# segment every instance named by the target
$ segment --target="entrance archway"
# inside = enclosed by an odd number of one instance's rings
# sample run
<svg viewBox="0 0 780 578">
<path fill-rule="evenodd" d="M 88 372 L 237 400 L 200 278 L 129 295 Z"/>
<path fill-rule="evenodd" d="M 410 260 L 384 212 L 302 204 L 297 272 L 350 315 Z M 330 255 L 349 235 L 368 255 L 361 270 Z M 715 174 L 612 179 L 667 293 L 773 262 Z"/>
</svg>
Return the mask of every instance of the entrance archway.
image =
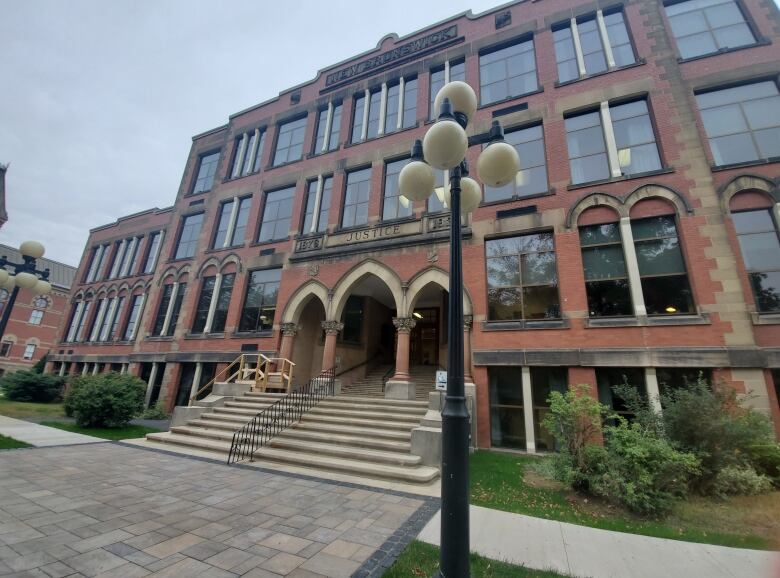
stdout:
<svg viewBox="0 0 780 578">
<path fill-rule="evenodd" d="M 312 294 L 301 308 L 295 327 L 282 328 L 283 331 L 292 331 L 296 332 L 292 353 L 292 360 L 295 364 L 294 379 L 295 383 L 305 383 L 322 371 L 322 362 L 324 343 L 323 337 L 322 322 L 326 320 L 326 314 L 323 302 Z"/>
</svg>

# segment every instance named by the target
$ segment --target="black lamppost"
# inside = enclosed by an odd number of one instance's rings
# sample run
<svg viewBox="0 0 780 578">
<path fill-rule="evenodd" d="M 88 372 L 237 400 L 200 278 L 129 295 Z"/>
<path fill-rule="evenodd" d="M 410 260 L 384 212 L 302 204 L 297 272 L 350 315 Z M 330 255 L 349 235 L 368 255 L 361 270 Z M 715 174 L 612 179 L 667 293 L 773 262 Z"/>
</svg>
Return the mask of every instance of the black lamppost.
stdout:
<svg viewBox="0 0 780 578">
<path fill-rule="evenodd" d="M 470 577 L 469 560 L 469 420 L 464 384 L 463 313 L 463 293 L 461 239 L 461 216 L 470 213 L 479 205 L 482 195 L 480 185 L 469 177 L 465 158 L 469 143 L 465 130 L 477 109 L 477 98 L 472 88 L 464 82 L 457 81 L 446 84 L 436 96 L 435 106 L 439 113 L 438 119 L 427 132 L 422 142 L 416 141 L 412 149 L 412 161 L 403 168 L 399 176 L 399 192 L 411 200 L 424 200 L 434 191 L 435 177 L 432 168 L 450 171 L 450 193 L 447 202 L 450 208 L 450 232 L 449 323 L 447 388 L 442 416 L 442 491 L 440 576 L 444 578 L 466 578 Z M 485 185 L 503 186 L 513 181 L 519 168 L 519 159 L 515 149 L 503 141 L 503 131 L 498 121 L 494 121 L 487 138 L 474 139 L 473 143 L 486 141 L 488 145 L 481 153 L 477 163 L 478 176 Z"/>
<path fill-rule="evenodd" d="M 48 268 L 42 271 L 38 270 L 36 260 L 42 257 L 45 251 L 44 245 L 36 241 L 26 241 L 20 244 L 19 249 L 23 259 L 21 263 L 12 262 L 4 255 L 0 257 L 0 288 L 11 291 L 0 321 L 0 341 L 3 336 L 20 288 L 31 289 L 37 294 L 45 295 L 51 291 L 51 284 L 47 281 L 50 273 Z M 11 267 L 14 272 L 13 276 L 8 272 L 7 267 Z"/>
</svg>

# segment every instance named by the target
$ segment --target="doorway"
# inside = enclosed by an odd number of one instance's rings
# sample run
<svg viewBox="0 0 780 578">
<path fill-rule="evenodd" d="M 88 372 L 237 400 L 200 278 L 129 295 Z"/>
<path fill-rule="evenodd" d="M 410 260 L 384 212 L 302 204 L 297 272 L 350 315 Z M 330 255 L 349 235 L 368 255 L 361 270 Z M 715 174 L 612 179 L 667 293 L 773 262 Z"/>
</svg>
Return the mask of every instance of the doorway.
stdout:
<svg viewBox="0 0 780 578">
<path fill-rule="evenodd" d="M 439 362 L 439 308 L 423 308 L 414 310 L 414 316 L 416 324 L 411 333 L 410 354 L 410 363 L 412 366 L 417 365 L 427 365 L 438 366 Z"/>
</svg>

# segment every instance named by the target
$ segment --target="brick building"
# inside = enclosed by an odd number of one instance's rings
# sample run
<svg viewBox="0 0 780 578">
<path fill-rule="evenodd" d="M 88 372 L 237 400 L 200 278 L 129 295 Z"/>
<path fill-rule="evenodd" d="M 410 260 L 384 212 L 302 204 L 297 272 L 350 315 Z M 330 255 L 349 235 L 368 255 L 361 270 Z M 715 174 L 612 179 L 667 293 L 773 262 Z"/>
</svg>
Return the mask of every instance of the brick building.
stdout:
<svg viewBox="0 0 780 578">
<path fill-rule="evenodd" d="M 475 384 L 477 444 L 547 450 L 552 443 L 540 425 L 549 391 L 588 383 L 594 396 L 621 410 L 610 386 L 625 379 L 650 395 L 699 375 L 730 384 L 780 425 L 777 390 L 780 385 L 780 92 L 780 18 L 773 0 L 618 1 L 546 0 L 516 2 L 479 15 L 463 13 L 402 38 L 388 34 L 375 48 L 318 72 L 313 80 L 229 117 L 227 124 L 195 136 L 174 206 L 134 214 L 92 230 L 72 289 L 69 315 L 61 330 L 52 370 L 70 373 L 128 370 L 149 382 L 149 400 L 177 406 L 242 351 L 258 350 L 294 360 L 297 383 L 334 364 L 346 388 L 372 375 L 427 391 L 435 368 L 446 368 L 448 228 L 443 182 L 428 202 L 411 203 L 397 194 L 397 177 L 415 138 L 422 138 L 432 115 L 431 99 L 446 80 L 464 80 L 474 87 L 481 102 L 469 134 L 485 133 L 497 117 L 520 154 L 521 168 L 514 185 L 484 191 L 484 203 L 467 219 L 463 240 L 465 294 L 467 379 Z M 480 150 L 474 145 L 467 154 L 472 167 Z"/>
<path fill-rule="evenodd" d="M 0 342 L 0 375 L 10 370 L 29 369 L 46 354 L 54 351 L 58 344 L 58 331 L 70 308 L 70 291 L 77 268 L 50 259 L 40 258 L 36 263 L 40 270 L 49 269 L 52 289 L 48 295 L 39 295 L 31 289 L 20 289 L 10 314 L 7 326 Z M 0 243 L 0 255 L 7 257 L 12 262 L 21 263 L 23 259 L 18 249 Z M 10 289 L 0 288 L 0 315 L 4 314 L 10 295 Z"/>
</svg>

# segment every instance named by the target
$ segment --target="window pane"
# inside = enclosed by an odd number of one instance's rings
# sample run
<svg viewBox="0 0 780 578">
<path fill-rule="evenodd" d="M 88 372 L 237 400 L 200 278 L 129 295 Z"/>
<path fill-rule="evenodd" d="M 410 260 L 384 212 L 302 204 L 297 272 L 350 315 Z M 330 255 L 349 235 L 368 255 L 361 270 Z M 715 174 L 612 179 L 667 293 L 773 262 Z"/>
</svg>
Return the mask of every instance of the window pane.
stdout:
<svg viewBox="0 0 780 578">
<path fill-rule="evenodd" d="M 251 206 L 251 198 L 247 197 L 240 200 L 239 205 L 238 212 L 230 245 L 233 246 L 243 244 L 245 239 L 247 223 Z"/>
<path fill-rule="evenodd" d="M 370 185 L 371 169 L 367 168 L 359 171 L 348 173 L 345 194 L 344 210 L 342 220 L 342 226 L 347 227 L 361 225 L 367 223 L 369 197 L 370 195 Z"/>
<path fill-rule="evenodd" d="M 627 279 L 617 279 L 613 280 L 595 281 L 586 283 L 586 288 L 589 312 L 590 317 L 617 316 L 625 316 L 632 315 L 633 311 L 629 283 Z"/>
<path fill-rule="evenodd" d="M 748 270 L 769 270 L 776 269 L 780 270 L 780 242 L 775 231 L 763 233 L 743 234 L 738 236 L 739 241 L 745 265 Z"/>
<path fill-rule="evenodd" d="M 749 211 L 732 213 L 731 217 L 738 234 L 749 233 L 775 231 L 774 223 L 769 210 L 758 210 L 756 211 Z"/>
<path fill-rule="evenodd" d="M 337 149 L 339 145 L 341 122 L 343 106 L 342 104 L 334 105 L 330 134 L 328 138 L 328 150 L 333 150 Z"/>
<path fill-rule="evenodd" d="M 682 256 L 677 239 L 662 239 L 655 241 L 645 241 L 640 243 L 636 243 L 636 252 L 640 275 L 659 275 L 677 273 L 685 273 L 685 268 Z"/>
<path fill-rule="evenodd" d="M 486 54 L 480 55 L 480 91 L 482 104 L 487 104 L 533 91 L 537 88 L 535 56 L 533 41 L 530 40 Z"/>
<path fill-rule="evenodd" d="M 521 284 L 519 264 L 519 260 L 517 255 L 492 258 L 487 259 L 487 269 L 488 287 L 498 287 L 517 286 Z"/>
<path fill-rule="evenodd" d="M 383 220 L 388 220 L 409 217 L 412 213 L 412 204 L 407 198 L 399 194 L 398 187 L 398 181 L 399 175 L 403 167 L 410 162 L 411 159 L 404 159 L 386 164 L 386 170 L 383 209 Z"/>
<path fill-rule="evenodd" d="M 362 136 L 363 119 L 365 103 L 365 97 L 362 96 L 355 99 L 355 103 L 353 120 L 353 124 L 351 142 L 355 143 L 360 141 Z"/>
<path fill-rule="evenodd" d="M 400 86 L 397 84 L 388 87 L 387 94 L 385 112 L 385 121 L 384 132 L 389 133 L 394 132 L 397 128 L 399 109 L 398 111 L 399 103 Z"/>
<path fill-rule="evenodd" d="M 761 158 L 772 158 L 780 156 L 780 128 L 773 128 L 754 132 L 754 136 L 758 144 L 760 154 Z"/>
<path fill-rule="evenodd" d="M 557 283 L 555 254 L 550 252 L 544 253 L 534 253 L 522 255 L 521 265 L 523 285 L 553 284 Z"/>
<path fill-rule="evenodd" d="M 274 157 L 274 166 L 292 162 L 300 159 L 302 154 L 302 148 L 306 125 L 307 117 L 292 121 L 279 125 L 279 133 L 277 139 L 277 145 Z"/>
<path fill-rule="evenodd" d="M 524 305 L 523 310 L 525 319 L 556 319 L 560 318 L 560 311 L 558 301 L 557 287 L 553 286 L 533 286 L 533 287 L 523 287 L 523 297 Z"/>
<path fill-rule="evenodd" d="M 370 95 L 368 119 L 367 138 L 370 139 L 378 136 L 380 118 L 381 96 L 381 91 L 375 91 Z"/>
<path fill-rule="evenodd" d="M 319 112 L 317 124 L 317 131 L 315 140 L 314 153 L 316 154 L 321 152 L 325 143 L 326 134 L 325 133 L 327 125 L 328 109 L 326 108 Z"/>
<path fill-rule="evenodd" d="M 758 310 L 762 312 L 775 312 L 780 311 L 780 271 L 773 272 L 751 273 L 750 278 Z"/>
<path fill-rule="evenodd" d="M 404 106 L 402 122 L 402 128 L 407 128 L 412 126 L 415 124 L 417 116 L 417 79 L 413 78 L 406 81 L 405 83 Z"/>
<path fill-rule="evenodd" d="M 586 280 L 599 280 L 604 279 L 625 278 L 627 275 L 622 244 L 590 248 L 582 250 L 583 266 Z"/>
<path fill-rule="evenodd" d="M 220 154 L 219 152 L 215 152 L 200 158 L 200 164 L 195 184 L 193 188 L 193 194 L 200 192 L 205 192 L 211 190 Z"/>
<path fill-rule="evenodd" d="M 732 48 L 752 44 L 755 42 L 754 38 L 747 24 L 741 23 L 715 30 L 714 33 L 719 48 Z"/>
<path fill-rule="evenodd" d="M 703 110 L 701 114 L 704 126 L 709 137 L 714 137 L 742 132 L 748 129 L 746 122 L 739 104 L 731 104 L 723 106 Z"/>
<path fill-rule="evenodd" d="M 705 54 L 709 54 L 718 50 L 714 39 L 709 31 L 689 36 L 678 38 L 677 43 L 682 58 L 691 58 Z"/>
<path fill-rule="evenodd" d="M 648 315 L 664 315 L 680 313 L 693 313 L 693 301 L 686 274 L 678 276 L 646 277 L 641 280 L 645 304 Z"/>
<path fill-rule="evenodd" d="M 580 157 L 603 152 L 605 149 L 603 134 L 600 126 L 595 126 L 567 134 L 567 142 L 569 149 L 569 153 L 571 157 Z"/>
<path fill-rule="evenodd" d="M 571 160 L 572 183 L 575 184 L 588 182 L 592 181 L 608 179 L 610 174 L 607 155 L 603 152 L 602 154 Z"/>
<path fill-rule="evenodd" d="M 726 165 L 734 163 L 747 162 L 761 158 L 748 132 L 734 135 L 715 138 L 710 138 L 710 144 L 716 165 Z"/>
<path fill-rule="evenodd" d="M 633 220 L 631 223 L 632 233 L 635 240 L 662 238 L 672 236 L 676 237 L 677 233 L 674 218 L 670 216 L 660 216 L 650 218 Z"/>
<path fill-rule="evenodd" d="M 582 227 L 579 231 L 580 242 L 582 246 L 597 244 L 613 242 L 621 243 L 620 231 L 618 223 L 607 223 L 609 224 L 594 225 Z"/>
<path fill-rule="evenodd" d="M 217 230 L 212 248 L 222 248 L 225 244 L 234 202 L 232 201 L 220 204 L 220 215 L 217 227 Z"/>
<path fill-rule="evenodd" d="M 522 319 L 522 303 L 521 290 L 514 288 L 503 288 L 499 289 L 488 289 L 489 320 L 511 320 Z"/>
<path fill-rule="evenodd" d="M 175 257 L 176 259 L 187 258 L 194 256 L 196 249 L 198 239 L 202 225 L 204 214 L 200 214 L 192 215 L 185 217 L 182 227 Z"/>
<path fill-rule="evenodd" d="M 576 60 L 567 60 L 569 61 L 562 62 L 558 64 L 558 74 L 560 82 L 564 82 L 578 78 L 579 74 L 578 66 Z"/>
<path fill-rule="evenodd" d="M 266 193 L 265 205 L 258 242 L 262 242 L 272 240 L 285 239 L 289 234 L 290 224 L 292 213 L 292 204 L 295 191 L 295 186 L 280 190 Z"/>
</svg>

